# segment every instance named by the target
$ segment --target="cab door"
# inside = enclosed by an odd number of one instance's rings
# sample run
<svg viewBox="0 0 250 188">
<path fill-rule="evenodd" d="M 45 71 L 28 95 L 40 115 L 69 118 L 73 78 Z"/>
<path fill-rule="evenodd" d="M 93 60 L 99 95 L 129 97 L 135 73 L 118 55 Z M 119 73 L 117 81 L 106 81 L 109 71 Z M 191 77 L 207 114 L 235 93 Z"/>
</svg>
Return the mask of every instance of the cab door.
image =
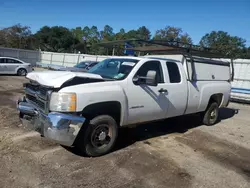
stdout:
<svg viewBox="0 0 250 188">
<path fill-rule="evenodd" d="M 169 104 L 167 86 L 165 80 L 165 74 L 163 70 L 161 61 L 144 59 L 140 61 L 136 66 L 131 73 L 128 78 L 128 86 L 126 90 L 127 95 L 128 107 L 128 124 L 138 123 L 141 122 L 145 122 L 160 119 L 164 119 L 167 115 L 168 108 Z M 136 84 L 132 79 L 138 76 L 145 77 L 150 70 L 156 71 L 157 75 L 157 86 L 152 86 L 145 83 Z"/>
</svg>

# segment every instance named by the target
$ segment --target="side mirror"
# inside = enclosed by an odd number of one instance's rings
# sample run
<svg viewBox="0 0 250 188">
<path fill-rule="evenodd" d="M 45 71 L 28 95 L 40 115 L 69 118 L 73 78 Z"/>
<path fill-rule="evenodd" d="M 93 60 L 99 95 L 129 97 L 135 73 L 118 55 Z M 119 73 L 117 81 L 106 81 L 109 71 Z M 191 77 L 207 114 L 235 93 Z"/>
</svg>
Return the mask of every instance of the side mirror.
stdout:
<svg viewBox="0 0 250 188">
<path fill-rule="evenodd" d="M 157 86 L 158 84 L 156 78 L 157 74 L 156 71 L 151 70 L 150 69 L 147 73 L 146 77 L 138 76 L 133 78 L 133 82 L 138 85 L 143 84 L 149 85 L 152 86 Z"/>
<path fill-rule="evenodd" d="M 146 84 L 149 85 L 153 86 L 157 86 L 157 82 L 156 77 L 157 75 L 156 71 L 151 70 L 147 72 L 146 80 Z"/>
</svg>

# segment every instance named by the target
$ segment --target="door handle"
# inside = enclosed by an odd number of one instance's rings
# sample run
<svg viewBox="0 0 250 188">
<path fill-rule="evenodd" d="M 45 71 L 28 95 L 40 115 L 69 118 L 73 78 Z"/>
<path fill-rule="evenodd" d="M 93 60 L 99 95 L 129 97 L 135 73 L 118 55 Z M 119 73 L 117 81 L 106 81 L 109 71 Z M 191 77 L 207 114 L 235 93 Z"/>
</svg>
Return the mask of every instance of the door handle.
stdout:
<svg viewBox="0 0 250 188">
<path fill-rule="evenodd" d="M 158 92 L 163 93 L 168 93 L 168 90 L 166 89 L 160 88 L 162 89 L 158 90 Z"/>
</svg>

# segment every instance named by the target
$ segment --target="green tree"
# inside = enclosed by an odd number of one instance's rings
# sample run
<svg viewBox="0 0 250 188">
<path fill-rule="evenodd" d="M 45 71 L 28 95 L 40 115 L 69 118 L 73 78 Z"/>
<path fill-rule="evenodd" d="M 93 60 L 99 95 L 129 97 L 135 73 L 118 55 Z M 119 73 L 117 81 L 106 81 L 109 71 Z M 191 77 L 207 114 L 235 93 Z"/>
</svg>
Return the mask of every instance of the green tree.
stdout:
<svg viewBox="0 0 250 188">
<path fill-rule="evenodd" d="M 30 49 L 34 49 L 35 47 L 35 40 L 31 32 L 30 27 L 26 26 L 22 26 L 21 24 L 17 24 L 10 27 L 5 28 L 1 30 L 0 31 L 0 46 L 8 47 L 13 48 Z"/>
<path fill-rule="evenodd" d="M 144 26 L 140 27 L 137 31 L 137 38 L 144 40 L 149 40 L 151 37 L 151 33 L 149 29 Z"/>
<path fill-rule="evenodd" d="M 115 40 L 124 40 L 125 39 L 125 35 L 126 33 L 124 29 L 122 28 L 121 27 L 120 31 L 115 34 L 114 39 Z"/>
<path fill-rule="evenodd" d="M 97 54 L 98 54 L 99 50 L 99 46 L 95 45 L 100 42 L 100 32 L 99 32 L 97 27 L 96 26 L 92 26 L 90 29 L 88 26 L 85 26 L 82 30 L 77 33 L 81 33 L 80 38 L 80 43 L 76 45 L 76 49 L 82 52 L 82 53 Z"/>
<path fill-rule="evenodd" d="M 43 26 L 35 35 L 41 49 L 46 51 L 59 52 L 73 52 L 74 49 L 76 44 L 79 43 L 79 42 L 69 29 L 61 26 L 52 26 L 54 27 Z"/>
<path fill-rule="evenodd" d="M 106 41 L 112 41 L 114 39 L 114 35 L 115 35 L 113 31 L 113 28 L 111 26 L 107 25 L 105 25 L 103 31 L 100 32 L 101 36 L 100 34 L 101 38 L 101 40 Z"/>
<path fill-rule="evenodd" d="M 250 59 L 250 47 L 247 48 L 246 57 Z"/>
<path fill-rule="evenodd" d="M 180 28 L 177 27 L 167 26 L 163 29 L 161 29 L 157 30 L 154 36 L 154 39 L 157 40 L 164 40 L 172 42 L 180 42 L 185 43 L 192 44 L 192 40 L 191 37 Z"/>
<path fill-rule="evenodd" d="M 125 39 L 130 39 L 137 38 L 138 34 L 139 33 L 135 30 L 130 30 L 126 33 L 125 34 Z"/>
<path fill-rule="evenodd" d="M 244 49 L 243 47 L 241 58 L 243 58 L 250 59 L 250 47 L 247 48 L 246 46 Z"/>
<path fill-rule="evenodd" d="M 122 28 L 121 27 L 120 31 L 114 34 L 113 40 L 122 40 L 126 39 L 125 33 L 126 34 L 125 30 Z M 123 50 L 124 45 L 120 44 L 121 45 L 116 45 L 116 47 L 115 51 L 116 55 L 124 55 L 124 48 Z M 101 49 L 103 50 L 101 51 L 105 53 L 105 49 Z"/>
<path fill-rule="evenodd" d="M 244 54 L 245 44 L 246 40 L 236 36 L 232 36 L 227 33 L 228 32 L 220 31 L 213 31 L 210 33 L 208 33 L 203 36 L 200 41 L 200 44 L 202 47 L 213 48 L 228 57 L 235 58 L 244 56 Z"/>
<path fill-rule="evenodd" d="M 250 47 L 248 47 L 247 50 L 248 51 L 244 54 L 246 54 L 245 57 L 246 58 L 250 59 Z"/>
<path fill-rule="evenodd" d="M 72 32 L 74 37 L 79 41 L 81 41 L 84 33 L 83 32 L 82 28 L 80 27 L 76 27 L 76 28 L 71 30 L 71 32 Z"/>
<path fill-rule="evenodd" d="M 96 54 L 100 53 L 100 47 L 97 45 L 96 44 L 100 42 L 100 32 L 99 32 L 97 27 L 96 26 L 92 26 L 90 29 L 89 35 L 89 39 L 90 49 L 91 54 Z"/>
</svg>

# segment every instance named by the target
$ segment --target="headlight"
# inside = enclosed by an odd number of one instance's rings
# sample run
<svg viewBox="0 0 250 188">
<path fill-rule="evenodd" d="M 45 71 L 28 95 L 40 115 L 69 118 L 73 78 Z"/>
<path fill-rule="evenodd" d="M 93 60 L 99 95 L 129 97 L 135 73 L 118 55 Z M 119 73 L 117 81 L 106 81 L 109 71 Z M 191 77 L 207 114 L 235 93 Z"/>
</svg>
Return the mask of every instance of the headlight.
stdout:
<svg viewBox="0 0 250 188">
<path fill-rule="evenodd" d="M 59 111 L 72 112 L 76 111 L 76 94 L 74 93 L 58 93 L 54 92 L 51 94 L 50 105 L 50 110 L 53 111 Z"/>
</svg>

